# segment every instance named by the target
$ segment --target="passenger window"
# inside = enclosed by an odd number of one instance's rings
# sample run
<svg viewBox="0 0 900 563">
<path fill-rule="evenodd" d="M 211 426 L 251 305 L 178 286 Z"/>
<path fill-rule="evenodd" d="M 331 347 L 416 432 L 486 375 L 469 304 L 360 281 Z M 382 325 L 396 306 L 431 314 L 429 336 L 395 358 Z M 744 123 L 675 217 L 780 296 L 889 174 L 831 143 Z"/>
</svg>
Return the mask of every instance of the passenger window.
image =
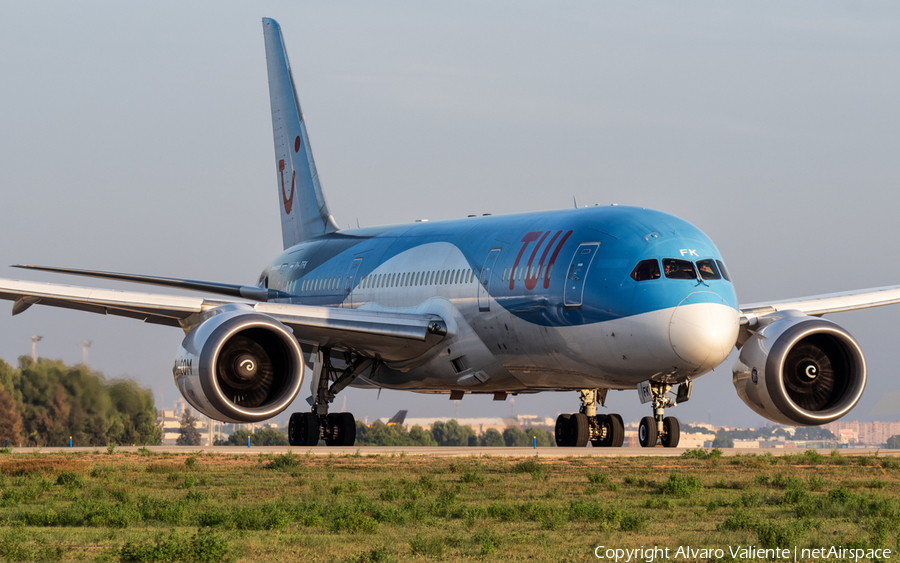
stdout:
<svg viewBox="0 0 900 563">
<path fill-rule="evenodd" d="M 656 279 L 660 278 L 659 262 L 655 259 L 650 259 L 648 260 L 644 260 L 639 262 L 631 273 L 631 277 L 636 281 L 643 281 Z"/>
<path fill-rule="evenodd" d="M 725 265 L 721 260 L 717 260 L 716 262 L 719 267 L 720 272 L 723 278 L 728 281 L 731 281 L 731 277 Z"/>
<path fill-rule="evenodd" d="M 715 260 L 711 259 L 697 261 L 697 268 L 702 279 L 707 280 L 714 280 L 721 279 L 721 276 L 716 265 Z"/>
<path fill-rule="evenodd" d="M 693 263 L 688 261 L 675 259 L 663 259 L 663 267 L 666 277 L 670 279 L 697 279 L 697 275 Z"/>
</svg>

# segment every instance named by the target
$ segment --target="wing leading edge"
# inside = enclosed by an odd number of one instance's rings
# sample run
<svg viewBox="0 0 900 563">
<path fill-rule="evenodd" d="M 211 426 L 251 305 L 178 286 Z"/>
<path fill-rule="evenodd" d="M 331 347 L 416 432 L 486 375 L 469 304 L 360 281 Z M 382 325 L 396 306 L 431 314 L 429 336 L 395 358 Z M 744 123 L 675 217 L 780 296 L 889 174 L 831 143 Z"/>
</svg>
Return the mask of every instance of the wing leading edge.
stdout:
<svg viewBox="0 0 900 563">
<path fill-rule="evenodd" d="M 138 319 L 151 323 L 180 327 L 186 332 L 216 313 L 216 309 L 227 306 L 238 307 L 268 315 L 291 328 L 300 343 L 350 350 L 365 356 L 390 361 L 404 361 L 418 357 L 442 340 L 447 332 L 446 324 L 440 316 L 429 314 L 412 314 L 312 306 L 287 303 L 257 303 L 101 289 L 12 280 L 0 279 L 0 299 L 14 301 L 13 314 L 20 314 L 33 305 L 38 304 Z"/>
<path fill-rule="evenodd" d="M 789 310 L 796 310 L 811 316 L 820 316 L 825 314 L 852 311 L 895 304 L 900 304 L 900 285 L 856 290 L 812 296 L 796 299 L 779 300 L 766 303 L 754 303 L 741 306 L 741 325 L 753 325 L 759 318 L 772 313 Z"/>
</svg>

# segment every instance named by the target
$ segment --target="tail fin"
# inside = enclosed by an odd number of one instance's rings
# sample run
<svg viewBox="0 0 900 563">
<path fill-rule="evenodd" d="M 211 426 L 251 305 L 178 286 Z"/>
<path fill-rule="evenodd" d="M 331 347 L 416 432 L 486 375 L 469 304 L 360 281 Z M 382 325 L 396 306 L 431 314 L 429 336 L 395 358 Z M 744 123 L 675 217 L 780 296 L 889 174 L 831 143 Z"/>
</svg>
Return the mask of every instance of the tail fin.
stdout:
<svg viewBox="0 0 900 563">
<path fill-rule="evenodd" d="M 264 18 L 263 23 L 273 126 L 277 176 L 284 249 L 301 242 L 339 229 L 329 212 L 322 192 L 303 117 L 297 97 L 289 61 L 284 45 L 279 24 L 274 19 Z"/>
</svg>

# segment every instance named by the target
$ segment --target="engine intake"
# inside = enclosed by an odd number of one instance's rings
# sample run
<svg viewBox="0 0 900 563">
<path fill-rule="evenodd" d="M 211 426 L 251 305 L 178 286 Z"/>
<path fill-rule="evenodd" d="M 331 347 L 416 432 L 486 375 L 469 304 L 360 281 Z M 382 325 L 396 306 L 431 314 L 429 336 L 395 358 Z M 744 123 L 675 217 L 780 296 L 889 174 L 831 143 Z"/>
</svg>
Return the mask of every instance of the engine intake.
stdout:
<svg viewBox="0 0 900 563">
<path fill-rule="evenodd" d="M 256 422 L 273 417 L 287 408 L 296 396 L 302 383 L 304 368 L 302 353 L 296 340 L 288 328 L 273 318 L 256 312 L 251 309 L 238 307 L 222 311 L 203 322 L 188 333 L 179 349 L 173 370 L 176 385 L 184 397 L 194 408 L 213 419 L 229 422 L 242 423 Z"/>
<path fill-rule="evenodd" d="M 757 331 L 742 347 L 739 364 L 734 368 L 733 381 L 739 396 L 754 411 L 772 421 L 789 425 L 806 426 L 825 424 L 846 415 L 856 404 L 864 391 L 866 380 L 866 367 L 863 353 L 854 338 L 841 327 L 827 320 L 814 318 L 796 312 L 788 314 Z"/>
</svg>

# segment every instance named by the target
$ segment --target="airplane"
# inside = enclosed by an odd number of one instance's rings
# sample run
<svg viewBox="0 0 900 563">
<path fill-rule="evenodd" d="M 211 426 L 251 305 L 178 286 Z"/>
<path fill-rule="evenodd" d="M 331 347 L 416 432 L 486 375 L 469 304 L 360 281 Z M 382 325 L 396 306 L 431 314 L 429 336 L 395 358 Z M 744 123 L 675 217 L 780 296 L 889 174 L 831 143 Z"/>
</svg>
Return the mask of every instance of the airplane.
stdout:
<svg viewBox="0 0 900 563">
<path fill-rule="evenodd" d="M 560 447 L 621 447 L 625 429 L 620 415 L 601 413 L 609 390 L 634 390 L 652 412 L 640 421 L 638 439 L 643 447 L 677 447 L 680 423 L 665 411 L 689 400 L 695 379 L 723 363 L 735 347 L 741 352 L 732 377 L 738 395 L 753 411 L 779 424 L 822 425 L 846 415 L 860 399 L 867 379 L 865 357 L 852 335 L 822 315 L 900 303 L 900 285 L 764 303 L 739 304 L 729 272 L 715 244 L 699 228 L 675 216 L 647 208 L 610 205 L 506 215 L 487 215 L 377 227 L 340 229 L 326 204 L 279 23 L 266 17 L 263 22 L 273 128 L 275 176 L 284 251 L 265 266 L 255 283 L 245 285 L 92 270 L 25 265 L 20 268 L 204 292 L 217 298 L 99 289 L 0 279 L 0 298 L 13 301 L 13 316 L 37 304 L 125 317 L 180 328 L 185 334 L 172 367 L 176 385 L 187 402 L 211 419 L 236 423 L 258 422 L 278 415 L 296 401 L 309 371 L 309 405 L 290 415 L 289 440 L 293 446 L 352 446 L 357 428 L 353 414 L 328 412 L 336 396 L 348 386 L 447 394 L 455 401 L 469 394 L 488 394 L 498 401 L 519 393 L 578 392 L 578 411 L 559 415 L 554 431 Z"/>
</svg>

